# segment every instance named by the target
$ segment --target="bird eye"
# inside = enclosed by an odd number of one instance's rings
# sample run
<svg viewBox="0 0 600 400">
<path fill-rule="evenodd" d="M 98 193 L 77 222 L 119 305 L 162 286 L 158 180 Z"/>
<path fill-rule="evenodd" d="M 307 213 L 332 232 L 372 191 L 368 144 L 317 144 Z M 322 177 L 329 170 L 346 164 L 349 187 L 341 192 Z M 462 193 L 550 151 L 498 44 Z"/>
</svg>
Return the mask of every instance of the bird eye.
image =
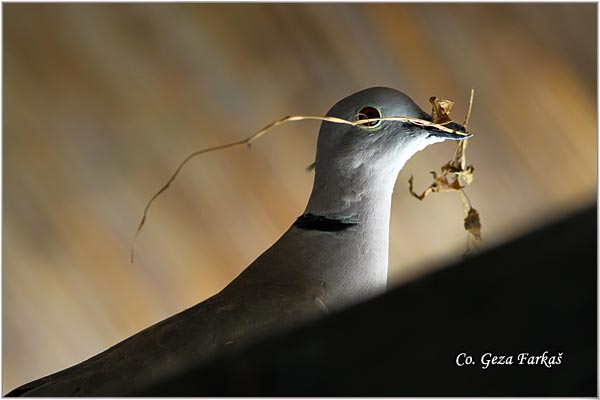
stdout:
<svg viewBox="0 0 600 400">
<path fill-rule="evenodd" d="M 381 114 L 378 109 L 368 106 L 362 108 L 354 117 L 355 121 L 371 119 L 381 118 Z M 367 127 L 371 128 L 379 125 L 382 121 L 374 121 L 359 125 L 359 126 L 363 127 Z"/>
</svg>

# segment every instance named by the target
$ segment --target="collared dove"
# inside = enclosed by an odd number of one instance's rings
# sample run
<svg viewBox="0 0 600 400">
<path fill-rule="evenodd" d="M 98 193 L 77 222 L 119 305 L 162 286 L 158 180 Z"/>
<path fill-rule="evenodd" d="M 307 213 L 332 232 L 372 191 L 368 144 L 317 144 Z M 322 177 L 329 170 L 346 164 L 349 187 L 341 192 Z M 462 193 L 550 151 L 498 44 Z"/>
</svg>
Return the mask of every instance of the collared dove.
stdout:
<svg viewBox="0 0 600 400">
<path fill-rule="evenodd" d="M 298 218 L 283 236 L 219 293 L 196 305 L 140 332 L 86 361 L 15 389 L 8 395 L 47 396 L 105 396 L 124 395 L 157 379 L 205 361 L 227 348 L 244 345 L 279 330 L 377 294 L 385 290 L 387 280 L 389 224 L 393 186 L 400 170 L 408 159 L 428 145 L 450 139 L 459 140 L 470 136 L 451 133 L 434 128 L 394 121 L 378 121 L 359 126 L 323 122 L 318 137 L 313 190 L 304 214 Z M 424 112 L 405 94 L 390 88 L 376 87 L 358 92 L 338 102 L 326 115 L 344 119 L 401 116 L 431 120 L 431 116 Z M 464 133 L 464 127 L 450 122 L 453 129 Z"/>
</svg>

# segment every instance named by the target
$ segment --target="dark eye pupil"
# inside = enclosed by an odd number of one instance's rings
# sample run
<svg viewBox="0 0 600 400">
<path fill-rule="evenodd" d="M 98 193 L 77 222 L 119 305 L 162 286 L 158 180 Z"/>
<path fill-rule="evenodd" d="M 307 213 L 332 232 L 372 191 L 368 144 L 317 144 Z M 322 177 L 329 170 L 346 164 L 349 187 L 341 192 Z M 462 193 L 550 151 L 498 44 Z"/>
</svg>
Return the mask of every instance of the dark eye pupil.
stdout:
<svg viewBox="0 0 600 400">
<path fill-rule="evenodd" d="M 358 115 L 358 119 L 361 120 L 370 119 L 381 118 L 381 116 L 379 112 L 376 108 L 372 107 L 365 107 L 359 111 Z M 373 126 L 377 125 L 380 121 L 373 121 L 363 125 L 364 126 Z"/>
</svg>

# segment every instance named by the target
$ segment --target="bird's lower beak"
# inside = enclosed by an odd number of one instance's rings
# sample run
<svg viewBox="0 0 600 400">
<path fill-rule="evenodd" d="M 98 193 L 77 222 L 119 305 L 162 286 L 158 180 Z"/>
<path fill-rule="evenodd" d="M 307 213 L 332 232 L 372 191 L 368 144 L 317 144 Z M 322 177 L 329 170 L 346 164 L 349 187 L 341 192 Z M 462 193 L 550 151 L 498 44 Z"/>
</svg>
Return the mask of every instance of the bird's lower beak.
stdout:
<svg viewBox="0 0 600 400">
<path fill-rule="evenodd" d="M 429 132 L 428 137 L 436 137 L 453 140 L 461 140 L 469 138 L 473 136 L 472 134 L 466 132 L 466 129 L 461 125 L 454 122 L 448 122 L 450 123 L 444 124 L 444 126 L 456 132 L 450 132 L 441 130 L 433 126 L 423 126 L 423 130 L 424 129 Z"/>
</svg>

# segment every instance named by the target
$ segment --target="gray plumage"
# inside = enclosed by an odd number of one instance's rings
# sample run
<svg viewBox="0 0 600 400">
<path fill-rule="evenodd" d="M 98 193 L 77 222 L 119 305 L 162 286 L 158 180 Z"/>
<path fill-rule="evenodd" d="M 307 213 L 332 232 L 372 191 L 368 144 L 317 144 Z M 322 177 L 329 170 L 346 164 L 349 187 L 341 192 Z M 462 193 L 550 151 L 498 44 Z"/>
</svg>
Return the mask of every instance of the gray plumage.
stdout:
<svg viewBox="0 0 600 400">
<path fill-rule="evenodd" d="M 399 171 L 411 156 L 428 145 L 448 139 L 462 139 L 466 137 L 401 122 L 384 121 L 369 127 L 351 126 L 324 122 L 319 133 L 313 190 L 303 218 L 289 228 L 281 238 L 220 292 L 207 300 L 146 329 L 82 363 L 22 386 L 8 394 L 35 396 L 100 396 L 123 395 L 158 379 L 206 361 L 226 349 L 244 345 L 309 319 L 385 291 L 387 279 L 389 226 L 392 190 Z M 349 120 L 366 107 L 377 110 L 383 116 L 403 116 L 432 119 L 405 95 L 390 88 L 370 88 L 345 98 L 334 106 L 327 115 Z M 465 130 L 455 124 L 455 129 Z"/>
</svg>

